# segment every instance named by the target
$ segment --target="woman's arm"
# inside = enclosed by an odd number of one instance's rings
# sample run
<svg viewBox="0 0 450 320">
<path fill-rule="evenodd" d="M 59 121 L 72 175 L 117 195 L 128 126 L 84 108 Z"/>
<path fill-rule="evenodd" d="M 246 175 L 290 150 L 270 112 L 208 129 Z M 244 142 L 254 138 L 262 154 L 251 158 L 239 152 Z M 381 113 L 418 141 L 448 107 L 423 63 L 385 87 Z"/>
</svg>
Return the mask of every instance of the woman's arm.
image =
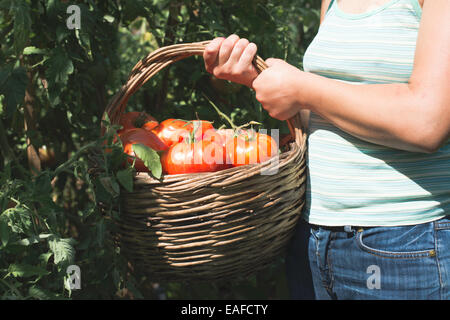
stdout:
<svg viewBox="0 0 450 320">
<path fill-rule="evenodd" d="M 252 83 L 257 98 L 272 117 L 285 120 L 305 107 L 317 113 L 346 132 L 367 141 L 399 149 L 418 152 L 434 152 L 449 139 L 450 131 L 450 0 L 427 0 L 424 4 L 421 24 L 417 43 L 414 67 L 409 83 L 402 84 L 352 85 L 301 71 L 279 59 L 268 59 L 269 68 L 262 72 Z"/>
<path fill-rule="evenodd" d="M 450 138 L 450 92 L 449 88 L 450 68 L 450 0 L 426 0 L 423 6 L 423 13 L 418 38 L 413 72 L 408 83 L 398 84 L 351 85 L 302 71 L 279 59 L 267 59 L 269 67 L 258 76 L 251 62 L 257 46 L 235 35 L 226 38 L 216 38 L 206 49 L 204 55 L 206 69 L 220 78 L 245 84 L 256 91 L 256 97 L 272 117 L 282 120 L 288 119 L 301 110 L 308 109 L 316 112 L 341 129 L 364 140 L 378 144 L 409 151 L 430 153 L 435 151 Z M 322 7 L 322 15 L 327 10 Z M 323 0 L 322 5 L 328 1 Z"/>
</svg>

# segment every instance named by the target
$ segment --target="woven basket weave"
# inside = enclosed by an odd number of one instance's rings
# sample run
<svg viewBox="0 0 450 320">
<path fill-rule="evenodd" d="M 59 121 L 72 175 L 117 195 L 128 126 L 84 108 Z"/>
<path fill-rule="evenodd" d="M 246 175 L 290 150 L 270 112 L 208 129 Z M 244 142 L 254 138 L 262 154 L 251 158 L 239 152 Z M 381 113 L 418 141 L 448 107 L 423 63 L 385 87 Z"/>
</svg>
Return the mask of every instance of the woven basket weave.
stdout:
<svg viewBox="0 0 450 320">
<path fill-rule="evenodd" d="M 293 232 L 304 204 L 306 135 L 301 131 L 300 115 L 287 120 L 291 135 L 296 139 L 280 155 L 277 162 L 269 161 L 260 164 L 240 166 L 216 172 L 191 174 L 165 175 L 158 181 L 146 173 L 136 173 L 133 192 L 121 191 L 120 231 L 119 235 L 121 250 L 132 262 L 136 268 L 144 271 L 156 280 L 215 280 L 246 276 L 266 266 L 282 253 Z M 159 71 L 174 62 L 195 55 L 202 55 L 205 47 L 209 41 L 166 46 L 151 53 L 134 67 L 127 82 L 108 104 L 106 111 L 112 123 L 118 123 L 130 96 Z M 264 62 L 258 55 L 253 62 L 259 73 L 267 67 Z M 275 169 L 277 173 L 270 175 L 261 175 L 262 170 Z"/>
</svg>

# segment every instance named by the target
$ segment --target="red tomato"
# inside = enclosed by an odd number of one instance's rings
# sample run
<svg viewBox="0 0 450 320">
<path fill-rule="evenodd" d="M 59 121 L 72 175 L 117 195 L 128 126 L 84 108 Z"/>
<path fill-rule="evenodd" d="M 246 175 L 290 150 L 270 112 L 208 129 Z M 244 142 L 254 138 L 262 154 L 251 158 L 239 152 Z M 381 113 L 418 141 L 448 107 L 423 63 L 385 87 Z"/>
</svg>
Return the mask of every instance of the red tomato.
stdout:
<svg viewBox="0 0 450 320">
<path fill-rule="evenodd" d="M 164 152 L 161 157 L 161 161 L 163 172 L 167 174 L 176 174 L 202 172 L 211 172 L 221 170 L 230 167 L 227 163 L 227 157 L 225 148 L 221 143 L 214 141 L 209 141 L 201 140 L 191 143 L 183 142 L 177 143 L 171 146 L 168 151 Z"/>
<path fill-rule="evenodd" d="M 198 141 L 199 140 L 203 140 L 206 135 L 213 136 L 214 136 L 216 131 L 211 122 L 203 120 L 195 120 L 191 121 L 191 133 L 195 130 L 194 138 Z"/>
<path fill-rule="evenodd" d="M 174 143 L 181 142 L 187 134 L 189 127 L 188 128 L 189 123 L 187 121 L 175 119 L 167 119 L 159 123 L 160 124 L 151 131 L 156 134 L 164 144 L 168 147 L 172 146 Z"/>
<path fill-rule="evenodd" d="M 218 143 L 225 147 L 227 139 L 233 139 L 234 132 L 233 129 L 218 129 L 220 130 L 213 129 L 209 129 L 203 133 L 202 140 L 205 141 L 213 141 Z"/>
<path fill-rule="evenodd" d="M 152 132 L 144 129 L 139 128 L 135 128 L 127 131 L 120 135 L 121 140 L 124 148 L 125 153 L 131 156 L 136 157 L 135 165 L 135 169 L 139 172 L 147 172 L 149 171 L 144 164 L 143 161 L 137 158 L 132 148 L 133 144 L 142 144 L 155 150 L 156 151 L 163 151 L 167 149 L 166 145 Z M 129 163 L 132 164 L 134 159 L 128 158 Z"/>
<path fill-rule="evenodd" d="M 230 140 L 226 144 L 226 149 L 228 156 L 231 160 L 233 166 L 237 166 L 264 162 L 278 154 L 278 146 L 275 140 L 269 135 L 254 132 L 253 130 L 239 135 Z"/>
<path fill-rule="evenodd" d="M 119 124 L 123 127 L 118 133 L 120 134 L 128 130 L 138 128 L 142 128 L 147 130 L 151 130 L 158 126 L 158 122 L 155 118 L 148 114 L 144 112 L 127 112 L 120 117 Z"/>
<path fill-rule="evenodd" d="M 219 129 L 215 131 L 217 132 L 217 133 L 221 139 L 223 145 L 226 146 L 227 141 L 234 139 L 235 135 L 235 131 L 232 129 Z"/>
<path fill-rule="evenodd" d="M 234 130 L 234 129 L 227 128 L 225 129 L 220 129 L 216 130 L 217 134 L 221 137 L 223 144 L 225 145 L 231 140 L 240 135 L 248 135 L 247 130 L 243 129 L 238 129 Z"/>
<path fill-rule="evenodd" d="M 201 140 L 204 134 L 209 130 L 214 130 L 214 129 L 211 123 L 207 121 L 201 120 L 188 121 L 176 119 L 166 119 L 159 124 L 156 128 L 152 130 L 166 145 L 168 147 L 172 146 L 175 142 L 176 143 L 180 142 L 184 140 L 189 136 L 193 134 L 194 129 L 197 129 L 193 137 L 197 140 Z"/>
</svg>

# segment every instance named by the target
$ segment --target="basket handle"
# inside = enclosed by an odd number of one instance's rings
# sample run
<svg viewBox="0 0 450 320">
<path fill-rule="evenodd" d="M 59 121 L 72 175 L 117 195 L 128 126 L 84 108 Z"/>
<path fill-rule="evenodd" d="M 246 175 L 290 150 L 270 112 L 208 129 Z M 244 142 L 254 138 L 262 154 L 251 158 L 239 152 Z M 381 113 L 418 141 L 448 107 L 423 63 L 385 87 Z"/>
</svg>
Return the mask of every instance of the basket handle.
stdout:
<svg viewBox="0 0 450 320">
<path fill-rule="evenodd" d="M 105 112 L 109 117 L 111 123 L 118 124 L 121 115 L 124 111 L 129 98 L 133 93 L 137 91 L 140 87 L 157 73 L 169 65 L 175 62 L 194 55 L 198 55 L 202 56 L 205 49 L 210 40 L 206 41 L 190 43 L 176 44 L 160 48 L 152 52 L 146 57 L 137 63 L 132 70 L 126 83 L 121 88 L 119 92 L 115 94 L 106 107 Z M 300 112 L 286 121 L 292 136 L 300 147 L 303 142 L 303 132 Z M 256 69 L 259 73 L 268 67 L 262 58 L 255 56 L 253 63 Z M 105 129 L 102 124 L 102 135 Z"/>
</svg>

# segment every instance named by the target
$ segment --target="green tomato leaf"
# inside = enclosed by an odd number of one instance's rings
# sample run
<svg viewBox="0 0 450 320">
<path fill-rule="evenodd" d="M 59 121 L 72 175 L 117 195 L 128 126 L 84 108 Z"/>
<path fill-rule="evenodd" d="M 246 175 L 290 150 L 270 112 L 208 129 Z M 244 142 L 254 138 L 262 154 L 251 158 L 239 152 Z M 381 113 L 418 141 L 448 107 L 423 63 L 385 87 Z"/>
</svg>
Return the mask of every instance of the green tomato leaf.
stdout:
<svg viewBox="0 0 450 320">
<path fill-rule="evenodd" d="M 46 71 L 45 75 L 48 82 L 48 94 L 50 102 L 52 106 L 56 106 L 60 102 L 60 98 L 62 91 L 64 91 L 67 86 L 67 84 L 69 77 L 74 71 L 74 66 L 72 61 L 66 52 L 59 48 L 54 48 L 50 53 L 49 57 L 45 60 L 44 65 L 46 67 Z"/>
<path fill-rule="evenodd" d="M 30 8 L 28 2 L 24 0 L 17 0 L 11 2 L 10 10 L 10 14 L 14 17 L 14 46 L 16 53 L 20 53 L 25 48 L 26 44 L 30 37 L 32 21 L 30 15 Z"/>
<path fill-rule="evenodd" d="M 110 193 L 104 186 L 103 182 L 100 180 L 103 178 L 95 178 L 93 182 L 95 189 L 95 193 L 96 201 L 98 202 L 109 203 L 113 201 L 113 197 Z"/>
<path fill-rule="evenodd" d="M 43 198 L 43 194 L 48 196 L 52 192 L 53 188 L 51 184 L 51 180 L 52 178 L 49 172 L 45 171 L 37 176 L 34 182 L 34 185 L 33 192 L 37 194 L 33 195 L 37 198 Z"/>
<path fill-rule="evenodd" d="M 48 51 L 47 50 L 38 48 L 33 46 L 29 46 L 29 47 L 24 48 L 23 53 L 25 55 L 42 54 L 47 54 Z"/>
<path fill-rule="evenodd" d="M 22 239 L 15 242 L 14 244 L 25 246 L 27 246 L 38 243 L 52 236 L 52 234 L 41 234 L 37 236 L 35 235 L 30 236 L 32 237 Z"/>
<path fill-rule="evenodd" d="M 44 276 L 50 274 L 50 272 L 41 267 L 25 264 L 10 264 L 8 270 L 8 274 L 9 274 L 15 277 L 30 277 L 37 276 L 39 277 Z"/>
<path fill-rule="evenodd" d="M 9 228 L 8 224 L 6 220 L 7 219 L 1 219 L 4 217 L 0 217 L 0 239 L 3 246 L 4 248 L 8 244 L 10 231 Z"/>
<path fill-rule="evenodd" d="M 29 296 L 35 299 L 40 300 L 60 300 L 61 298 L 56 294 L 50 291 L 40 287 L 36 285 L 34 285 L 29 288 L 28 292 Z"/>
<path fill-rule="evenodd" d="M 7 10 L 9 10 L 10 9 L 12 0 L 1 0 L 0 3 L 0 9 Z"/>
<path fill-rule="evenodd" d="M 66 85 L 69 78 L 69 75 L 73 73 L 74 69 L 73 63 L 67 54 L 63 50 L 59 48 L 54 48 L 49 57 L 50 58 L 46 60 L 45 64 L 47 68 L 46 77 L 49 82 L 49 86 L 56 84 Z"/>
<path fill-rule="evenodd" d="M 143 161 L 145 166 L 147 167 L 155 178 L 160 179 L 162 174 L 162 168 L 159 154 L 154 150 L 144 145 L 140 144 L 135 144 L 131 147 L 137 157 Z"/>
<path fill-rule="evenodd" d="M 113 177 L 102 177 L 101 176 L 100 181 L 104 188 L 111 196 L 115 197 L 119 195 L 120 193 L 120 187 Z"/>
<path fill-rule="evenodd" d="M 75 35 L 77 39 L 79 44 L 83 49 L 85 52 L 87 56 L 90 61 L 93 61 L 93 58 L 91 48 L 90 36 L 88 33 L 78 29 L 75 30 Z"/>
<path fill-rule="evenodd" d="M 43 254 L 39 255 L 39 258 L 38 258 L 40 262 L 41 263 L 45 265 L 47 265 L 48 261 L 53 254 L 52 252 L 48 252 L 46 253 L 41 253 Z"/>
<path fill-rule="evenodd" d="M 69 264 L 74 262 L 75 256 L 75 250 L 73 246 L 75 242 L 73 238 L 58 238 L 56 237 L 48 241 L 50 251 L 54 254 L 54 264 L 68 263 Z"/>
<path fill-rule="evenodd" d="M 17 207 L 11 208 L 4 211 L 3 215 L 3 219 L 7 219 L 8 225 L 13 233 L 18 233 L 32 236 L 33 232 L 32 227 L 32 216 L 30 211 L 26 208 L 19 206 Z"/>
<path fill-rule="evenodd" d="M 131 168 L 126 168 L 128 169 L 121 170 L 116 173 L 116 176 L 121 185 L 129 192 L 132 192 L 133 190 L 133 172 Z"/>
<path fill-rule="evenodd" d="M 6 106 L 6 110 L 7 116 L 11 116 L 15 112 L 17 105 L 21 104 L 24 100 L 25 93 L 28 83 L 28 79 L 25 68 L 21 67 L 14 67 L 11 65 L 6 65 L 5 67 L 0 69 L 0 94 L 5 95 L 4 102 Z"/>
</svg>

